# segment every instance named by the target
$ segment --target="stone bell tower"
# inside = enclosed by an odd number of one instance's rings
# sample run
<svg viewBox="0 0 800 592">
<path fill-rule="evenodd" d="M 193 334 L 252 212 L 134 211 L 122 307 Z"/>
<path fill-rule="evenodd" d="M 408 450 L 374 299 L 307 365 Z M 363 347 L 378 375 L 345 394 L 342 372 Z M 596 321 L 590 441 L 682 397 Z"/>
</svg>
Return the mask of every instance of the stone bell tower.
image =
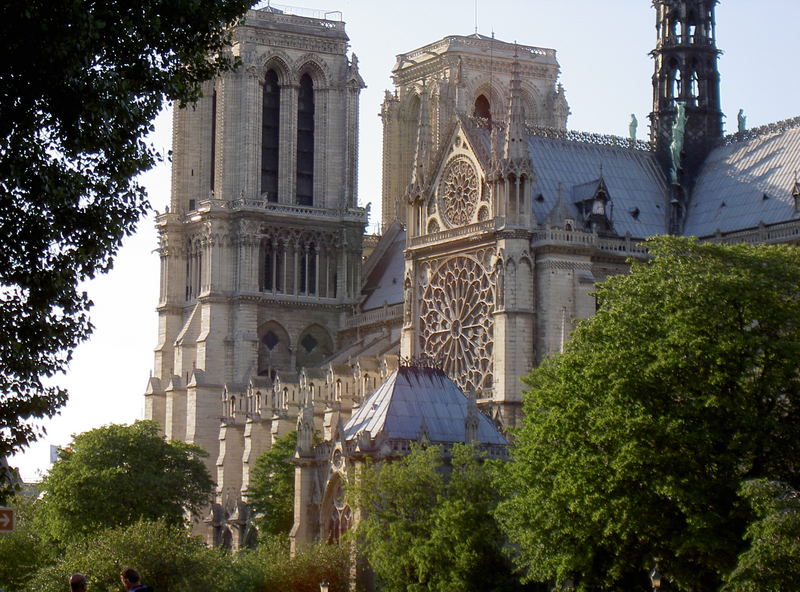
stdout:
<svg viewBox="0 0 800 592">
<path fill-rule="evenodd" d="M 715 6 L 718 0 L 655 0 L 657 38 L 656 47 L 651 53 L 655 61 L 655 72 L 653 78 L 653 110 L 651 114 L 651 139 L 655 144 L 659 159 L 672 185 L 681 185 L 684 194 L 690 190 L 699 168 L 714 144 L 722 135 L 722 113 L 720 109 L 720 78 L 718 68 L 718 51 L 715 40 Z M 683 216 L 682 196 L 678 193 L 673 197 L 682 203 L 675 203 L 674 217 L 677 223 Z"/>
<path fill-rule="evenodd" d="M 516 76 L 520 104 L 524 109 L 527 125 L 565 130 L 569 110 L 563 89 L 558 83 L 559 69 L 555 50 L 510 43 L 475 33 L 468 36 L 452 35 L 418 49 L 398 55 L 392 73 L 394 92 L 387 91 L 381 110 L 383 128 L 382 224 L 385 229 L 394 219 L 405 223 L 409 215 L 409 205 L 406 199 L 411 184 L 419 181 L 420 156 L 433 157 L 448 140 L 459 118 L 476 119 L 486 123 L 504 120 L 512 81 Z"/>
<path fill-rule="evenodd" d="M 210 464 L 220 455 L 220 423 L 225 427 L 225 450 L 242 449 L 246 424 L 266 421 L 263 431 L 268 434 L 271 415 L 263 417 L 242 405 L 249 385 L 316 365 L 335 351 L 343 319 L 359 298 L 362 237 L 368 213 L 357 205 L 356 177 L 359 91 L 364 87 L 356 56 L 347 56 L 348 39 L 342 21 L 328 18 L 330 14 L 311 17 L 288 14 L 269 7 L 248 12 L 243 24 L 235 28 L 232 52 L 241 59 L 243 66 L 208 83 L 198 104 L 174 112 L 172 188 L 170 210 L 156 218 L 160 237 L 161 277 L 158 344 L 155 351 L 155 367 L 146 396 L 146 416 L 158 420 L 168 437 L 198 444 L 208 450 Z M 225 474 L 217 474 L 232 496 L 239 496 L 241 462 L 224 464 Z"/>
</svg>

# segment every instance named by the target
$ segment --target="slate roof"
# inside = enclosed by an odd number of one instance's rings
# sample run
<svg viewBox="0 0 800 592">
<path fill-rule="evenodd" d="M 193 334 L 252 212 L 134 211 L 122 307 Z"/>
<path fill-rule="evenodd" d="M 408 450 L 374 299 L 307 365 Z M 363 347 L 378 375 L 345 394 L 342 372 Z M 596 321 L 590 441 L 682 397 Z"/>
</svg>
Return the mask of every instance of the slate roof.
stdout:
<svg viewBox="0 0 800 592">
<path fill-rule="evenodd" d="M 772 132 L 752 134 L 749 138 L 715 148 L 707 158 L 698 177 L 688 209 L 684 234 L 704 237 L 715 234 L 718 230 L 723 233 L 756 227 L 762 222 L 767 225 L 799 219 L 800 215 L 795 210 L 792 194 L 796 172 L 800 167 L 800 121 L 795 121 L 794 126 L 787 129 L 776 127 Z"/>
<path fill-rule="evenodd" d="M 372 273 L 364 290 L 370 292 L 360 308 L 364 311 L 380 308 L 385 304 L 390 305 L 403 303 L 403 293 L 404 261 L 403 252 L 406 242 L 406 232 L 401 230 L 396 235 Z"/>
<path fill-rule="evenodd" d="M 642 238 L 665 233 L 667 229 L 667 189 L 666 180 L 653 152 L 627 146 L 625 139 L 575 132 L 547 131 L 552 137 L 532 133 L 528 138 L 528 149 L 535 177 L 533 188 L 533 210 L 536 223 L 552 222 L 554 209 L 558 205 L 559 185 L 561 185 L 563 198 L 567 210 L 577 222 L 581 219 L 574 205 L 588 191 L 595 189 L 600 178 L 605 182 L 611 204 L 609 210 L 614 231 L 622 237 L 628 232 L 633 238 Z M 472 132 L 484 155 L 492 153 L 490 135 L 487 129 L 477 129 Z M 502 145 L 502 132 L 498 140 Z"/>
<path fill-rule="evenodd" d="M 667 219 L 665 214 L 666 194 L 665 178 L 656 160 L 654 153 L 626 147 L 531 135 L 528 141 L 529 153 L 535 175 L 533 187 L 533 207 L 535 219 L 540 222 L 546 219 L 557 202 L 559 184 L 561 184 L 565 202 L 572 202 L 573 188 L 581 195 L 590 182 L 595 182 L 602 176 L 607 188 L 610 201 L 610 216 L 614 231 L 622 237 L 627 233 L 637 239 L 665 232 Z M 576 220 L 580 219 L 573 203 L 566 203 L 567 207 L 573 211 Z"/>
<path fill-rule="evenodd" d="M 391 374 L 351 417 L 344 428 L 345 439 L 352 440 L 363 430 L 368 430 L 373 438 L 382 432 L 388 438 L 396 439 L 417 440 L 424 425 L 431 442 L 465 442 L 465 421 L 468 410 L 468 399 L 457 386 L 439 369 L 401 366 Z M 483 444 L 507 444 L 506 440 L 487 416 L 479 411 L 478 416 L 479 423 L 477 438 Z"/>
</svg>

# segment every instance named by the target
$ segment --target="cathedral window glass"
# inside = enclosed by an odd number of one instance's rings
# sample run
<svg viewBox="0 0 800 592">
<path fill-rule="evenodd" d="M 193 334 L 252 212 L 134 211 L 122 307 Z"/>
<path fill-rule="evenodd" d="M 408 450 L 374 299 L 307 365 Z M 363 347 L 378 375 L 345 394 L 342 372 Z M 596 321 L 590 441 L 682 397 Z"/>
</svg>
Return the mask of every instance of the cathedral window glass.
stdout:
<svg viewBox="0 0 800 592">
<path fill-rule="evenodd" d="M 211 116 L 211 130 L 210 153 L 210 164 L 209 168 L 210 172 L 209 188 L 212 193 L 215 189 L 216 159 L 216 145 L 217 111 L 218 97 L 216 89 L 212 93 Z"/>
<path fill-rule="evenodd" d="M 462 157 L 449 163 L 443 175 L 439 190 L 439 211 L 443 214 L 446 221 L 452 226 L 459 226 L 467 224 L 471 221 L 478 197 L 479 181 L 475 168 L 469 161 Z"/>
<path fill-rule="evenodd" d="M 419 348 L 426 356 L 441 361 L 443 370 L 455 381 L 464 392 L 490 391 L 492 387 L 493 317 L 495 308 L 494 287 L 488 273 L 480 263 L 471 257 L 459 256 L 445 261 L 431 275 L 430 282 L 421 290 Z"/>
<path fill-rule="evenodd" d="M 278 190 L 280 131 L 280 91 L 277 74 L 271 69 L 266 72 L 262 104 L 261 169 L 261 195 L 265 197 L 268 202 L 278 202 Z"/>
<path fill-rule="evenodd" d="M 309 74 L 304 74 L 301 79 L 298 96 L 297 131 L 297 141 L 296 200 L 299 205 L 313 206 L 314 142 L 314 115 L 315 111 L 313 82 Z"/>
</svg>

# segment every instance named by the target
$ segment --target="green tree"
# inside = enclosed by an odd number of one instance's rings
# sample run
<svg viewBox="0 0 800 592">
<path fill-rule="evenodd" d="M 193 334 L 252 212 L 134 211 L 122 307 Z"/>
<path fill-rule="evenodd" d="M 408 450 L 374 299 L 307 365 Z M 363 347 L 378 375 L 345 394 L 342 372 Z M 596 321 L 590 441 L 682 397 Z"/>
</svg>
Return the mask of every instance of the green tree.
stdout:
<svg viewBox="0 0 800 592">
<path fill-rule="evenodd" d="M 36 418 L 52 417 L 67 399 L 66 390 L 42 379 L 64 371 L 74 347 L 90 334 L 89 297 L 78 289 L 79 282 L 109 269 L 123 237 L 132 233 L 140 216 L 149 208 L 143 187 L 134 179 L 162 157 L 144 139 L 164 101 L 193 102 L 200 94 L 201 83 L 236 65 L 226 47 L 229 37 L 226 29 L 245 12 L 251 0 L 142 0 L 134 2 L 115 0 L 30 0 L 0 2 L 0 37 L 5 57 L 0 79 L 0 303 L 0 458 L 24 446 L 37 437 Z"/>
<path fill-rule="evenodd" d="M 88 590 L 121 590 L 119 575 L 122 569 L 129 566 L 135 567 L 141 574 L 143 582 L 162 592 L 193 592 L 199 590 L 232 591 L 232 558 L 224 550 L 208 548 L 200 538 L 191 536 L 184 527 L 167 524 L 163 521 L 138 521 L 130 525 L 101 530 L 89 538 L 72 541 L 56 561 L 41 568 L 23 589 L 27 592 L 64 592 L 70 574 L 76 572 L 86 573 L 88 580 Z"/>
<path fill-rule="evenodd" d="M 297 431 L 292 431 L 277 439 L 270 449 L 257 458 L 251 477 L 248 500 L 256 514 L 255 523 L 261 535 L 287 535 L 291 530 L 293 523 L 294 497 L 294 467 L 289 460 L 294 456 L 297 440 Z"/>
<path fill-rule="evenodd" d="M 388 592 L 512 591 L 521 587 L 503 551 L 503 537 L 492 515 L 498 497 L 493 484 L 493 463 L 483 460 L 473 447 L 455 444 L 449 461 L 445 461 L 441 447 L 415 448 L 406 458 L 362 472 L 363 478 L 358 487 L 358 500 L 365 514 L 356 533 L 362 541 L 364 556 Z"/>
<path fill-rule="evenodd" d="M 233 589 L 237 592 L 318 592 L 320 581 L 328 581 L 331 592 L 344 592 L 348 590 L 348 582 L 350 562 L 349 546 L 343 545 L 316 544 L 300 550 L 294 556 L 290 555 L 288 538 L 284 536 L 266 536 L 261 539 L 256 550 L 246 550 L 234 556 L 233 575 Z"/>
<path fill-rule="evenodd" d="M 646 574 L 657 557 L 674 590 L 715 591 L 743 548 L 742 534 L 753 514 L 736 492 L 745 480 L 764 477 L 797 485 L 800 447 L 800 379 L 796 368 L 800 347 L 800 251 L 792 247 L 702 244 L 689 239 L 663 237 L 649 241 L 651 260 L 632 264 L 630 275 L 613 277 L 598 287 L 599 312 L 577 327 L 563 354 L 547 360 L 525 379 L 530 388 L 524 399 L 525 418 L 503 481 L 505 492 L 497 514 L 518 550 L 518 560 L 529 578 L 562 582 L 572 577 L 580 589 L 649 590 Z"/>
<path fill-rule="evenodd" d="M 169 524 L 183 524 L 185 512 L 196 513 L 209 501 L 213 488 L 213 482 L 202 460 L 207 454 L 200 447 L 177 441 L 168 442 L 159 434 L 157 425 L 151 421 L 139 421 L 129 426 L 112 425 L 95 429 L 76 436 L 68 448 L 60 450 L 59 458 L 42 484 L 44 494 L 41 507 L 37 508 L 35 518 L 43 535 L 59 542 L 93 533 L 101 528 L 130 525 L 139 520 L 163 519 Z"/>
<path fill-rule="evenodd" d="M 0 534 L 0 588 L 6 592 L 18 592 L 41 566 L 52 561 L 50 550 L 37 535 L 33 525 L 33 513 L 35 505 L 35 498 L 27 495 L 18 494 L 8 501 L 8 505 L 16 510 L 16 523 L 14 532 Z"/>
<path fill-rule="evenodd" d="M 758 517 L 747 527 L 746 536 L 750 543 L 750 547 L 739 556 L 736 568 L 726 576 L 726 585 L 722 588 L 723 592 L 780 592 L 796 589 L 800 580 L 800 492 L 784 483 L 764 480 L 753 480 L 745 483 L 741 489 L 741 495 L 749 502 Z"/>
</svg>

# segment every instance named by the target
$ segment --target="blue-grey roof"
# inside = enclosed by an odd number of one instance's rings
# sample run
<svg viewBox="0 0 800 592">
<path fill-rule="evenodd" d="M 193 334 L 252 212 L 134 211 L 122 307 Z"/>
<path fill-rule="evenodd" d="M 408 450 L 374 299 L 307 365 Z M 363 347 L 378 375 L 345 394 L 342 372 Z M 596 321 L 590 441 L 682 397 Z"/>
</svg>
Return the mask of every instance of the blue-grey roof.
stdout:
<svg viewBox="0 0 800 592">
<path fill-rule="evenodd" d="M 666 194 L 665 178 L 658 164 L 654 153 L 626 147 L 531 135 L 529 139 L 529 153 L 535 175 L 533 187 L 533 205 L 535 220 L 544 221 L 557 203 L 560 183 L 567 207 L 572 209 L 577 220 L 577 211 L 571 201 L 584 195 L 590 186 L 589 182 L 596 182 L 601 176 L 606 185 L 611 205 L 611 221 L 615 232 L 623 237 L 627 232 L 633 237 L 639 238 L 664 233 L 667 219 L 665 214 Z M 573 199 L 573 189 L 578 192 Z"/>
<path fill-rule="evenodd" d="M 465 442 L 465 422 L 468 411 L 468 399 L 453 381 L 441 370 L 430 368 L 402 367 L 392 373 L 350 418 L 344 428 L 345 438 L 350 440 L 365 429 L 374 437 L 381 433 L 388 438 L 416 441 L 424 427 L 431 442 Z M 478 411 L 478 441 L 485 444 L 507 444 L 506 440 L 487 416 Z"/>
<path fill-rule="evenodd" d="M 699 236 L 710 236 L 718 231 L 722 233 L 756 227 L 762 222 L 768 225 L 800 218 L 794 207 L 794 200 L 791 194 L 795 180 L 795 173 L 800 167 L 800 125 L 786 129 L 777 128 L 770 133 L 761 133 L 743 141 L 730 143 L 714 149 L 706 160 L 697 181 L 688 210 L 684 234 Z"/>
<path fill-rule="evenodd" d="M 406 232 L 399 230 L 378 263 L 369 280 L 370 285 L 364 289 L 371 291 L 362 305 L 362 310 L 365 311 L 380 308 L 385 304 L 390 305 L 401 303 L 403 299 L 404 260 L 403 253 L 406 241 Z"/>
</svg>

